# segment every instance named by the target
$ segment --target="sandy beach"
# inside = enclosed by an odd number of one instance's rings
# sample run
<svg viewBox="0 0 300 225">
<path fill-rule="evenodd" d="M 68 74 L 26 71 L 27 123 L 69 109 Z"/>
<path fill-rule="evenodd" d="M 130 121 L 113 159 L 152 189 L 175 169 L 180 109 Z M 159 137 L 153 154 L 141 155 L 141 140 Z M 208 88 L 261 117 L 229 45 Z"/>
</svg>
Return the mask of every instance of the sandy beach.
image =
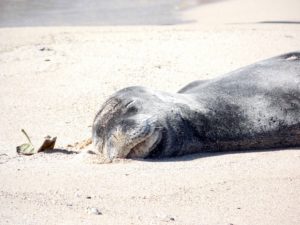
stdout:
<svg viewBox="0 0 300 225">
<path fill-rule="evenodd" d="M 219 224 L 300 224 L 300 149 L 282 149 L 278 150 L 229 154 L 197 155 L 158 161 L 129 160 L 108 164 L 97 164 L 89 162 L 76 153 L 82 151 L 73 146 L 91 137 L 91 127 L 95 114 L 107 97 L 116 91 L 127 86 L 140 85 L 171 92 L 175 92 L 190 81 L 215 77 L 238 68 L 263 59 L 291 51 L 300 50 L 300 4 L 297 0 L 277 1 L 228 0 L 183 10 L 180 19 L 190 22 L 168 26 L 160 25 L 126 26 L 10 27 L 0 28 L 0 180 L 0 224 L 176 224 L 180 225 Z M 16 146 L 26 142 L 21 130 L 25 128 L 34 144 L 39 145 L 45 135 L 57 136 L 56 148 L 65 152 L 42 153 L 31 156 L 17 156 Z M 91 208 L 97 208 L 101 215 L 93 215 Z M 91 148 L 89 144 L 84 150 Z"/>
</svg>

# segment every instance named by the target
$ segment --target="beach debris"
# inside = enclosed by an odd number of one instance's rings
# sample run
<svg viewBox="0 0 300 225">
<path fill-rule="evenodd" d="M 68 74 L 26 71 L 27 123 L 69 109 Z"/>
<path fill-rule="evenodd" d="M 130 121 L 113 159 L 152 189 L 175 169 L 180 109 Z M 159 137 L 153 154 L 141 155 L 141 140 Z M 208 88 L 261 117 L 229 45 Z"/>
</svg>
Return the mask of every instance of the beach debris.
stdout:
<svg viewBox="0 0 300 225">
<path fill-rule="evenodd" d="M 45 139 L 42 144 L 39 148 L 35 148 L 30 139 L 28 135 L 24 129 L 21 130 L 21 131 L 25 136 L 27 138 L 28 142 L 16 147 L 16 150 L 18 154 L 27 155 L 31 155 L 35 154 L 39 152 L 44 152 L 42 151 L 54 149 L 55 144 L 56 140 L 56 137 L 53 137 L 53 138 L 50 136 L 49 135 L 44 138 Z"/>
<path fill-rule="evenodd" d="M 73 144 L 69 144 L 68 143 L 67 148 L 74 148 L 80 150 L 84 149 L 85 148 L 91 144 L 92 144 L 92 140 L 93 139 L 90 138 L 86 139 L 80 142 L 76 142 Z"/>
<path fill-rule="evenodd" d="M 40 147 L 37 152 L 41 152 L 46 150 L 50 150 L 54 149 L 55 144 L 56 140 L 56 137 L 54 137 L 52 138 L 51 136 L 47 135 L 48 136 L 44 137 L 45 140 L 44 141 Z"/>
<path fill-rule="evenodd" d="M 97 208 L 93 207 L 87 207 L 87 209 L 86 209 L 88 214 L 98 215 L 102 215 L 102 214 Z"/>
<path fill-rule="evenodd" d="M 21 145 L 16 148 L 18 154 L 31 155 L 36 153 L 33 145 L 28 135 L 23 128 L 22 130 L 20 131 L 24 134 L 28 141 L 28 143 L 25 143 Z"/>
<path fill-rule="evenodd" d="M 161 220 L 161 221 L 166 222 L 176 221 L 175 220 L 175 218 L 169 215 L 165 215 Z"/>
<path fill-rule="evenodd" d="M 43 47 L 38 50 L 42 51 L 54 51 L 50 48 Z"/>
</svg>

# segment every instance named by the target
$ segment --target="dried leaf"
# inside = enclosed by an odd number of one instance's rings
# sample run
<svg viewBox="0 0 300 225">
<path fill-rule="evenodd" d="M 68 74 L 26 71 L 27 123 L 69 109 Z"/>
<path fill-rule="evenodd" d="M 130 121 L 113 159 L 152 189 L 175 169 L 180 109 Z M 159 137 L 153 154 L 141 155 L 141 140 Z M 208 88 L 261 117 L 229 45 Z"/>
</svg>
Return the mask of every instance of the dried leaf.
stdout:
<svg viewBox="0 0 300 225">
<path fill-rule="evenodd" d="M 55 144 L 57 137 L 50 138 L 52 137 L 48 136 L 46 136 L 44 141 L 40 148 L 39 148 L 37 152 L 41 152 L 46 150 L 50 150 L 54 149 Z"/>
<path fill-rule="evenodd" d="M 22 133 L 24 134 L 27 139 L 29 143 L 25 143 L 21 145 L 16 148 L 18 154 L 28 155 L 32 155 L 46 150 L 50 150 L 54 149 L 55 143 L 57 138 L 55 137 L 51 138 L 50 136 L 45 137 L 45 139 L 41 146 L 36 150 L 33 145 L 28 135 L 25 131 L 26 130 L 22 129 Z"/>
<path fill-rule="evenodd" d="M 26 143 L 24 144 L 23 144 L 19 146 L 17 146 L 17 152 L 18 154 L 29 155 L 35 154 L 36 152 L 33 145 L 30 143 Z"/>
<path fill-rule="evenodd" d="M 25 143 L 21 145 L 16 148 L 18 154 L 29 155 L 35 154 L 36 152 L 36 151 L 29 137 L 23 128 L 22 130 L 21 130 L 23 134 L 24 134 L 27 139 L 29 143 Z"/>
</svg>

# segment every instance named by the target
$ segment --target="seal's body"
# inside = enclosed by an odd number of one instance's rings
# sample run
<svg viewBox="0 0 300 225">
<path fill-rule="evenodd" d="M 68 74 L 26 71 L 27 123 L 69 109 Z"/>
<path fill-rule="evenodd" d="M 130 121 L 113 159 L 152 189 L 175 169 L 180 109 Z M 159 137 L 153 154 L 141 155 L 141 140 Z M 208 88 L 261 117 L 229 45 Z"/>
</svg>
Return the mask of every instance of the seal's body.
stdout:
<svg viewBox="0 0 300 225">
<path fill-rule="evenodd" d="M 300 146 L 300 52 L 295 52 L 268 59 L 232 72 L 218 78 L 210 80 L 192 82 L 175 94 L 157 91 L 142 87 L 130 87 L 119 91 L 110 97 L 104 104 L 96 116 L 93 125 L 93 141 L 95 148 L 109 158 L 157 158 L 212 151 L 226 151 L 260 149 Z"/>
</svg>

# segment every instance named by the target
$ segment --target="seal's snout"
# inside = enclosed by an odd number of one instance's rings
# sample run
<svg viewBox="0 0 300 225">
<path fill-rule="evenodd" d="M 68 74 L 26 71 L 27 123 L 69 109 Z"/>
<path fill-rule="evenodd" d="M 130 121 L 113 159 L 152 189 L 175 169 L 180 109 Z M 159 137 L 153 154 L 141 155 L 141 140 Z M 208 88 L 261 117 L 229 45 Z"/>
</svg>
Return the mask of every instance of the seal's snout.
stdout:
<svg viewBox="0 0 300 225">
<path fill-rule="evenodd" d="M 155 144 L 159 139 L 160 135 L 155 125 L 153 118 L 149 118 L 145 115 L 139 115 L 135 117 L 133 122 L 133 118 L 121 122 L 112 130 L 104 147 L 103 153 L 110 159 L 119 158 L 127 158 L 125 157 L 134 158 L 143 158 L 147 156 Z"/>
<path fill-rule="evenodd" d="M 94 148 L 106 157 L 110 159 L 119 158 L 124 158 L 128 157 L 133 158 L 145 158 L 153 148 L 160 138 L 159 130 L 156 124 L 157 119 L 153 116 L 141 112 L 137 112 L 138 109 L 133 110 L 133 107 L 137 107 L 133 101 L 123 105 L 126 106 L 121 110 L 115 110 L 120 104 L 114 107 L 113 111 L 106 108 L 113 108 L 109 105 L 104 106 L 101 113 L 95 119 L 93 127 L 93 138 Z"/>
</svg>

